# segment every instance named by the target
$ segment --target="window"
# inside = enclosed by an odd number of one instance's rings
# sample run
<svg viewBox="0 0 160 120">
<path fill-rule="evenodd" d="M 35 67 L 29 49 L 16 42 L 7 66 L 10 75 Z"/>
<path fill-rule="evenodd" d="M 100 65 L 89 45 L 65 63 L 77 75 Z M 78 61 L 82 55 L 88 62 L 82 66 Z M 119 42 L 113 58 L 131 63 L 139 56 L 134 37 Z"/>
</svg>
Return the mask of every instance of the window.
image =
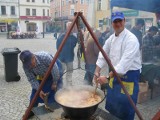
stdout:
<svg viewBox="0 0 160 120">
<path fill-rule="evenodd" d="M 45 3 L 45 0 L 43 0 L 43 3 Z"/>
<path fill-rule="evenodd" d="M 45 16 L 45 9 L 43 9 L 43 16 Z"/>
<path fill-rule="evenodd" d="M 36 16 L 36 9 L 32 9 L 32 16 Z"/>
<path fill-rule="evenodd" d="M 49 0 L 47 0 L 48 5 L 49 4 Z"/>
<path fill-rule="evenodd" d="M 1 6 L 1 13 L 2 15 L 6 15 L 6 6 Z"/>
<path fill-rule="evenodd" d="M 26 8 L 26 15 L 29 16 L 30 16 L 30 9 L 28 8 Z"/>
<path fill-rule="evenodd" d="M 75 4 L 77 0 L 72 0 L 72 4 Z"/>
<path fill-rule="evenodd" d="M 66 0 L 66 5 L 68 5 L 69 1 L 70 0 Z"/>
<path fill-rule="evenodd" d="M 48 17 L 49 15 L 50 17 L 49 13 L 49 10 L 47 10 Z"/>
<path fill-rule="evenodd" d="M 103 25 L 103 20 L 99 20 L 99 27 L 102 27 Z"/>
<path fill-rule="evenodd" d="M 63 10 L 62 12 L 62 16 L 65 16 L 65 12 Z"/>
<path fill-rule="evenodd" d="M 83 4 L 84 4 L 84 0 L 80 0 L 80 3 Z"/>
<path fill-rule="evenodd" d="M 36 31 L 36 23 L 27 23 L 27 31 Z"/>
<path fill-rule="evenodd" d="M 11 6 L 11 15 L 15 15 L 15 6 Z"/>
<path fill-rule="evenodd" d="M 27 2 L 30 2 L 30 0 L 27 0 Z"/>
<path fill-rule="evenodd" d="M 62 1 L 62 6 L 64 6 L 64 1 Z"/>
<path fill-rule="evenodd" d="M 101 0 L 98 0 L 98 3 L 97 10 L 101 10 Z"/>
<path fill-rule="evenodd" d="M 71 9 L 71 14 L 69 14 L 73 16 L 74 14 L 74 9 Z"/>
<path fill-rule="evenodd" d="M 32 0 L 32 2 L 35 2 L 35 0 Z"/>
<path fill-rule="evenodd" d="M 86 3 L 89 4 L 89 0 L 86 0 Z"/>
</svg>

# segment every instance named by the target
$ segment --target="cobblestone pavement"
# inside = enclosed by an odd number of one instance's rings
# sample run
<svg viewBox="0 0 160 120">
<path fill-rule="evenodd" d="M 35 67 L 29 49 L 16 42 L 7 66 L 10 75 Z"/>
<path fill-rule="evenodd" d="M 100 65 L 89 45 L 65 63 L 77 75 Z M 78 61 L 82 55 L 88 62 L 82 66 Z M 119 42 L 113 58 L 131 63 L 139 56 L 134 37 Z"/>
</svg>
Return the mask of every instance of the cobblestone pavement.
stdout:
<svg viewBox="0 0 160 120">
<path fill-rule="evenodd" d="M 0 120 L 21 120 L 22 117 L 28 105 L 29 101 L 29 97 L 31 89 L 30 85 L 27 81 L 26 77 L 22 69 L 22 65 L 20 61 L 18 61 L 18 71 L 21 77 L 21 80 L 17 82 L 6 82 L 4 78 L 4 68 L 3 57 L 4 56 L 0 55 Z M 55 54 L 56 51 L 55 46 L 56 40 L 53 39 L 52 35 L 46 35 L 45 38 L 35 39 L 30 40 L 28 39 L 17 39 L 19 40 L 12 39 L 7 39 L 3 37 L 0 38 L 0 51 L 4 48 L 11 48 L 16 47 L 20 49 L 20 50 L 24 50 L 28 49 L 32 51 L 33 52 L 40 51 L 42 50 L 50 52 L 51 54 Z M 145 120 L 151 120 L 151 119 L 156 112 L 160 106 L 160 98 L 156 98 L 156 99 L 140 105 L 138 105 L 138 107 L 140 111 L 145 118 Z M 84 71 L 80 70 L 78 70 L 73 72 L 73 84 L 77 84 L 79 85 L 84 83 L 82 81 L 84 76 Z M 74 65 L 75 69 L 77 67 L 76 60 L 75 61 Z M 34 117 L 33 116 L 32 120 L 38 120 L 38 118 Z M 137 116 L 134 120 L 138 120 Z M 102 107 L 104 107 L 104 104 L 101 104 Z"/>
</svg>

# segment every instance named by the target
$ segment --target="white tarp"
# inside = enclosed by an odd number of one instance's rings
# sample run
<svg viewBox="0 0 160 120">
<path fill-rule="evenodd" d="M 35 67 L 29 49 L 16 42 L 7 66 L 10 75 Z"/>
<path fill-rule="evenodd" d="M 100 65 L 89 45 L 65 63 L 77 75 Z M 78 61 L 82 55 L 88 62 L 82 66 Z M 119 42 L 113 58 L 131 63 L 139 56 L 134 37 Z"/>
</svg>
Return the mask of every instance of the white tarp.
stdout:
<svg viewBox="0 0 160 120">
<path fill-rule="evenodd" d="M 16 31 L 16 32 L 19 36 L 21 34 L 21 30 L 20 21 L 18 21 Z"/>
</svg>

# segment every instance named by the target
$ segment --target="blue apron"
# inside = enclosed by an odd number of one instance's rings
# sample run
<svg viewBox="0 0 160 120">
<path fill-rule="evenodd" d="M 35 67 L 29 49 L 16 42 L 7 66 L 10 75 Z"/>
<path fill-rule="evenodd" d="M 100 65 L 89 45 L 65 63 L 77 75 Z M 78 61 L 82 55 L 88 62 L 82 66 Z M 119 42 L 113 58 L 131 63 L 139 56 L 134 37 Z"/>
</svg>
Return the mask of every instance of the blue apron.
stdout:
<svg viewBox="0 0 160 120">
<path fill-rule="evenodd" d="M 60 79 L 58 81 L 57 85 L 57 89 L 58 91 L 61 87 L 62 89 L 63 83 L 62 77 L 63 75 L 63 70 L 61 62 L 58 58 L 56 61 L 59 71 L 60 75 Z"/>
<path fill-rule="evenodd" d="M 135 111 L 131 105 L 127 97 L 124 93 L 117 79 L 118 78 L 114 78 L 112 84 L 107 88 L 106 105 L 105 107 L 110 113 L 123 120 L 134 120 Z M 137 100 L 139 88 L 138 81 L 139 83 L 140 71 L 138 70 L 134 70 L 136 71 L 128 71 L 121 79 L 130 95 L 135 104 L 137 103 Z"/>
<path fill-rule="evenodd" d="M 42 89 L 44 93 L 48 93 L 49 91 L 48 102 L 48 103 L 52 103 L 55 102 L 54 95 L 55 97 L 55 91 L 51 89 L 53 81 L 52 76 L 51 74 L 46 81 Z M 60 72 L 60 79 L 58 81 L 57 85 L 57 89 L 58 89 L 62 88 L 63 82 L 61 77 L 63 73 L 62 70 L 62 66 L 60 61 L 58 59 L 56 62 L 59 70 Z M 34 107 L 37 107 L 38 105 L 38 103 L 44 103 L 44 101 L 39 97 L 38 96 L 36 103 L 35 101 Z M 37 90 L 36 89 L 32 89 L 32 90 L 30 98 L 30 103 L 33 98 Z M 41 83 L 40 79 L 39 81 L 38 79 L 39 85 Z"/>
</svg>

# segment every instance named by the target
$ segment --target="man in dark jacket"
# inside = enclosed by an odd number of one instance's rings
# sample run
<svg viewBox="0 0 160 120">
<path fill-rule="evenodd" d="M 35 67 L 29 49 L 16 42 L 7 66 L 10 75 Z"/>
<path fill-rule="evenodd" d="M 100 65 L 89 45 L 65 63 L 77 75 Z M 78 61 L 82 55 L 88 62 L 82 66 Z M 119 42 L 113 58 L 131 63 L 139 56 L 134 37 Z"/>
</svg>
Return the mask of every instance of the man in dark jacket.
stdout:
<svg viewBox="0 0 160 120">
<path fill-rule="evenodd" d="M 66 67 L 66 71 L 69 71 L 66 74 L 66 79 L 67 85 L 72 85 L 72 79 L 73 67 L 74 53 L 74 49 L 76 45 L 77 41 L 77 37 L 71 33 L 68 38 L 64 46 L 63 47 L 62 51 L 60 53 L 59 58 L 58 56 L 59 59 L 62 63 L 63 70 L 65 70 Z M 60 35 L 59 38 L 58 37 L 56 45 L 57 49 L 58 49 L 64 38 L 66 33 L 62 33 L 61 37 Z M 69 23 L 71 22 L 67 23 L 67 29 L 71 23 Z"/>
<path fill-rule="evenodd" d="M 145 24 L 144 20 L 143 19 L 139 19 L 136 21 L 136 25 L 131 29 L 131 31 L 137 38 L 139 42 L 140 45 L 140 49 L 142 45 L 142 32 L 140 31 Z"/>
<path fill-rule="evenodd" d="M 102 33 L 100 38 L 99 38 L 101 42 L 100 43 L 101 47 L 102 46 L 104 45 L 106 40 L 108 39 L 111 34 L 110 28 L 108 26 L 105 31 Z"/>
<path fill-rule="evenodd" d="M 160 51 L 160 30 L 154 37 L 154 41 L 156 49 L 155 52 L 156 57 L 159 59 L 160 59 L 160 53 L 159 55 Z"/>
<path fill-rule="evenodd" d="M 143 36 L 142 51 L 142 61 L 145 62 L 152 62 L 154 60 L 155 54 L 155 45 L 156 47 L 153 36 L 156 35 L 157 31 L 158 33 L 158 28 L 154 26 L 153 26 L 151 27 L 150 27 L 148 31 L 144 37 Z"/>
</svg>

